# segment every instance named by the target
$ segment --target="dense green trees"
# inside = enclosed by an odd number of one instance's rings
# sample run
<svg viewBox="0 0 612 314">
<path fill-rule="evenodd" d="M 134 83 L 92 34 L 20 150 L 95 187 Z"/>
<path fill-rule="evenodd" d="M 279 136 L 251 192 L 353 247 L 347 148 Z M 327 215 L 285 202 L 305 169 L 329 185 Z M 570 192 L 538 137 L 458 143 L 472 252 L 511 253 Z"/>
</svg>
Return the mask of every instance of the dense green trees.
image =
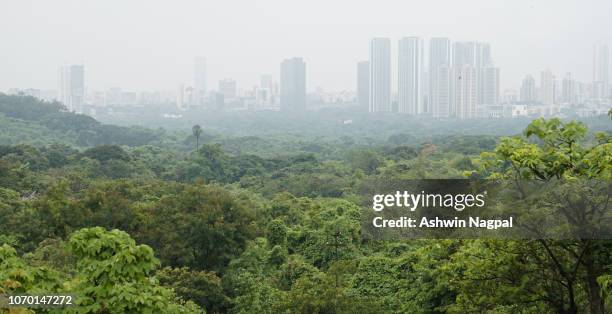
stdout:
<svg viewBox="0 0 612 314">
<path fill-rule="evenodd" d="M 34 142 L 0 146 L 0 293 L 71 292 L 82 306 L 70 309 L 76 313 L 199 313 L 201 309 L 216 313 L 603 313 L 612 305 L 611 245 L 609 241 L 582 240 L 564 241 L 439 240 L 371 241 L 360 235 L 364 187 L 389 179 L 484 177 L 536 179 L 542 181 L 594 179 L 609 180 L 612 161 L 610 134 L 589 134 L 583 124 L 553 120 L 535 120 L 522 136 L 501 139 L 491 136 L 458 135 L 439 137 L 401 131 L 372 137 L 349 124 L 355 133 L 314 140 L 292 135 L 281 138 L 275 136 L 217 137 L 203 132 L 199 138 L 182 133 L 105 126 L 90 118 L 63 112 L 56 104 L 43 104 L 33 99 L 19 98 L 31 112 L 4 105 L 16 99 L 0 97 L 0 110 L 12 126 L 33 121 L 61 133 L 75 135 L 75 141 Z M 291 123 L 282 121 L 280 127 L 289 128 Z"/>
<path fill-rule="evenodd" d="M 26 141 L 37 141 L 36 137 L 45 137 L 50 142 L 66 142 L 84 147 L 108 144 L 135 146 L 158 142 L 161 134 L 157 132 L 140 128 L 129 128 L 103 124 L 89 116 L 67 112 L 61 103 L 55 102 L 45 102 L 31 96 L 11 96 L 0 93 L 0 119 L 3 125 L 6 125 L 9 136 L 4 140 L 8 141 L 25 133 L 25 128 L 32 127 L 39 130 L 38 135 L 22 139 L 18 143 Z M 24 128 L 15 131 L 8 128 L 20 127 L 22 124 Z M 3 137 L 0 135 L 0 145 L 2 142 Z M 47 136 L 49 132 L 53 136 Z"/>
<path fill-rule="evenodd" d="M 198 307 L 191 301 L 186 302 L 177 297 L 171 289 L 160 286 L 152 275 L 159 264 L 151 248 L 145 245 L 136 245 L 127 233 L 117 230 L 109 231 L 96 227 L 77 231 L 70 238 L 67 249 L 77 262 L 74 274 L 61 276 L 58 272 L 43 266 L 32 266 L 17 255 L 15 250 L 6 244 L 0 247 L 0 293 L 11 294 L 19 293 L 28 294 L 47 294 L 52 293 L 73 295 L 75 306 L 48 310 L 52 313 L 198 313 Z M 63 249 L 56 245 L 55 249 Z"/>
<path fill-rule="evenodd" d="M 595 142 L 591 144 L 583 143 L 588 130 L 584 125 L 574 122 L 565 123 L 557 119 L 546 120 L 539 119 L 532 122 L 525 131 L 525 138 L 536 137 L 537 142 L 529 142 L 524 138 L 519 137 L 503 139 L 493 152 L 483 153 L 481 161 L 483 172 L 491 178 L 505 178 L 515 181 L 520 197 L 526 197 L 527 192 L 521 180 L 528 179 L 541 181 L 555 189 L 540 194 L 539 198 L 544 199 L 548 196 L 557 202 L 557 210 L 551 214 L 563 216 L 577 226 L 580 235 L 588 229 L 592 221 L 596 221 L 609 214 L 609 182 L 612 174 L 612 137 L 604 133 L 595 134 Z M 524 241 L 520 247 L 510 244 L 514 248 L 509 249 L 499 245 L 489 247 L 493 253 L 500 251 L 508 254 L 511 259 L 521 257 L 530 268 L 518 273 L 506 275 L 515 277 L 515 282 L 506 283 L 493 279 L 497 286 L 509 286 L 522 292 L 539 285 L 537 299 L 525 303 L 535 304 L 545 302 L 558 312 L 577 313 L 582 308 L 581 303 L 588 304 L 588 308 L 591 313 L 605 313 L 605 305 L 598 279 L 606 273 L 612 262 L 610 251 L 612 244 L 609 240 L 593 240 L 583 236 L 576 240 L 559 241 L 542 239 L 532 243 Z M 608 196 L 603 198 L 596 197 L 597 193 L 592 193 L 602 183 L 607 192 Z M 505 265 L 508 272 L 516 272 L 517 266 Z M 548 275 L 558 279 L 556 285 L 549 282 Z M 548 274 L 544 279 L 535 274 Z M 488 252 L 486 248 L 474 253 Z M 531 281 L 529 285 L 522 286 L 527 281 Z M 604 181 L 600 184 L 592 179 Z M 498 276 L 505 275 L 501 270 Z M 502 301 L 497 299 L 490 303 Z"/>
</svg>

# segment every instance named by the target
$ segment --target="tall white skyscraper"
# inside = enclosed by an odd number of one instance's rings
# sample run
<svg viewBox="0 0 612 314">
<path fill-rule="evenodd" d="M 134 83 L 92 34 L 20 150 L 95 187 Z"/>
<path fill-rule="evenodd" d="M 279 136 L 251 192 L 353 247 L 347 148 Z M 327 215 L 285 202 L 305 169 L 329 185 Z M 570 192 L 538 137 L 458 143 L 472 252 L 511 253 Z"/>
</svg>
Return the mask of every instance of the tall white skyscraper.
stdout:
<svg viewBox="0 0 612 314">
<path fill-rule="evenodd" d="M 482 105 L 491 106 L 498 105 L 500 96 L 500 69 L 496 67 L 488 66 L 481 69 L 481 87 L 482 93 L 480 96 L 480 101 Z"/>
<path fill-rule="evenodd" d="M 571 73 L 567 73 L 563 80 L 562 81 L 562 85 L 561 100 L 563 103 L 570 104 L 575 104 L 577 100 L 577 85 L 576 81 L 572 77 Z"/>
<path fill-rule="evenodd" d="M 477 68 L 482 68 L 493 65 L 491 54 L 491 51 L 489 43 L 473 42 L 455 42 L 453 45 L 453 65 L 456 66 L 470 65 Z"/>
<path fill-rule="evenodd" d="M 207 91 L 207 65 L 205 57 L 196 57 L 194 60 L 194 92 L 197 104 L 203 104 Z"/>
<path fill-rule="evenodd" d="M 609 49 L 607 45 L 597 45 L 594 47 L 593 64 L 593 98 L 600 99 L 604 99 L 610 97 L 610 86 L 609 82 L 610 78 L 609 74 L 610 58 Z"/>
<path fill-rule="evenodd" d="M 475 101 L 477 107 L 483 107 L 495 105 L 497 101 L 492 102 L 494 98 L 499 96 L 499 89 L 494 87 L 499 83 L 499 70 L 493 67 L 490 45 L 488 43 L 472 42 L 455 42 L 453 45 L 453 67 L 455 70 L 453 82 L 461 83 L 458 76 L 464 71 L 464 67 L 468 66 L 473 68 L 475 72 L 475 82 L 477 91 Z M 457 103 L 451 105 L 451 110 L 458 115 L 460 110 Z M 451 85 L 451 93 L 460 92 L 459 86 Z M 464 114 L 462 118 L 473 118 Z M 463 113 L 471 111 L 462 110 Z M 488 96 L 488 100 L 484 98 Z M 452 99 L 460 99 L 456 97 Z"/>
<path fill-rule="evenodd" d="M 471 119 L 477 117 L 477 110 L 478 86 L 477 82 L 478 78 L 476 68 L 470 65 L 464 65 L 453 70 L 454 76 L 453 80 L 455 116 L 461 119 Z"/>
<path fill-rule="evenodd" d="M 306 108 L 306 66 L 302 58 L 292 58 L 284 60 L 281 64 L 280 87 L 280 109 L 283 111 L 304 111 Z"/>
<path fill-rule="evenodd" d="M 548 69 L 541 72 L 540 89 L 541 97 L 541 101 L 544 105 L 548 105 L 553 106 L 555 103 L 555 79 L 553 73 Z"/>
<path fill-rule="evenodd" d="M 430 82 L 429 87 L 429 105 L 433 117 L 438 118 L 450 117 L 450 106 L 451 102 L 450 95 L 451 73 L 450 56 L 450 39 L 446 38 L 430 38 L 429 61 L 429 78 Z"/>
<path fill-rule="evenodd" d="M 369 62 L 367 61 L 357 62 L 357 101 L 359 109 L 363 111 L 368 111 L 369 105 L 369 90 L 370 86 L 369 77 Z"/>
<path fill-rule="evenodd" d="M 417 37 L 407 37 L 400 39 L 398 47 L 398 109 L 399 113 L 418 114 L 422 113 L 423 108 L 422 103 L 421 86 L 422 82 L 423 62 L 423 49 L 422 40 Z"/>
<path fill-rule="evenodd" d="M 391 100 L 391 58 L 390 39 L 386 38 L 375 38 L 370 41 L 369 62 L 369 87 L 369 112 L 388 112 L 392 111 Z"/>
<path fill-rule="evenodd" d="M 534 77 L 531 75 L 527 75 L 523 80 L 521 85 L 520 96 L 520 101 L 523 102 L 535 102 L 537 99 L 537 94 L 536 83 Z"/>
<path fill-rule="evenodd" d="M 85 99 L 85 90 L 84 67 L 83 65 L 71 65 L 59 67 L 59 99 L 66 107 L 69 111 L 82 112 Z"/>
</svg>

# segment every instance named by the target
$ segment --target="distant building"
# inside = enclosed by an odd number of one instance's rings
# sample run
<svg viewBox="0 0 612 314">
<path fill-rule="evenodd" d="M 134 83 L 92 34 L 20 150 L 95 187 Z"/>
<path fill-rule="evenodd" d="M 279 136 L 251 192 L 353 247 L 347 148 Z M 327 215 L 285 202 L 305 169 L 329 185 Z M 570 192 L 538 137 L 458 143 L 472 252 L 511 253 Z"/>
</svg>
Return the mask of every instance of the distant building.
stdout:
<svg viewBox="0 0 612 314">
<path fill-rule="evenodd" d="M 609 49 L 607 45 L 597 45 L 594 47 L 593 62 L 593 88 L 592 95 L 594 99 L 605 99 L 610 97 L 609 70 L 610 62 L 610 58 Z"/>
<path fill-rule="evenodd" d="M 233 99 L 237 97 L 237 85 L 235 80 L 231 79 L 225 79 L 220 81 L 219 80 L 219 85 L 218 90 L 224 97 L 224 99 Z"/>
<path fill-rule="evenodd" d="M 521 85 L 520 94 L 520 101 L 523 102 L 535 102 L 537 99 L 537 94 L 536 83 L 534 77 L 530 75 L 527 75 L 523 80 Z"/>
<path fill-rule="evenodd" d="M 550 70 L 546 70 L 541 72 L 540 88 L 541 96 L 541 102 L 545 105 L 549 105 L 551 106 L 555 104 L 555 79 L 553 74 Z"/>
<path fill-rule="evenodd" d="M 480 105 L 490 106 L 494 106 L 499 103 L 500 93 L 500 68 L 488 66 L 481 69 L 481 86 Z"/>
<path fill-rule="evenodd" d="M 59 101 L 63 103 L 69 111 L 82 112 L 85 101 L 85 90 L 84 65 L 70 65 L 60 67 L 59 72 Z"/>
<path fill-rule="evenodd" d="M 455 42 L 453 45 L 452 60 L 453 72 L 453 78 L 451 88 L 451 94 L 461 93 L 460 97 L 456 95 L 450 99 L 456 101 L 460 100 L 465 94 L 465 82 L 462 82 L 462 76 L 468 75 L 474 82 L 466 82 L 475 85 L 476 91 L 476 95 L 474 99 L 475 105 L 478 108 L 497 105 L 499 94 L 499 69 L 494 67 L 492 59 L 490 46 L 488 43 L 474 42 Z M 465 111 L 465 97 L 463 103 L 451 102 L 450 106 L 451 114 L 463 119 L 474 118 L 475 116 L 471 110 Z M 469 73 L 465 73 L 467 68 L 473 69 L 474 73 L 473 79 Z M 472 103 L 467 107 L 472 108 Z"/>
<path fill-rule="evenodd" d="M 203 105 L 206 98 L 207 92 L 207 65 L 206 58 L 202 57 L 196 57 L 194 60 L 194 90 L 196 102 L 199 105 Z"/>
<path fill-rule="evenodd" d="M 368 111 L 369 105 L 369 90 L 370 86 L 369 79 L 369 61 L 363 61 L 357 63 L 357 103 L 360 110 L 364 111 Z"/>
<path fill-rule="evenodd" d="M 259 88 L 255 88 L 255 94 L 254 92 L 255 101 L 255 105 L 256 109 L 278 109 L 276 107 L 278 103 L 278 86 L 273 80 L 272 75 L 267 74 L 265 75 L 261 75 L 260 80 L 260 84 Z"/>
<path fill-rule="evenodd" d="M 434 118 L 445 118 L 450 116 L 450 108 L 451 102 L 450 93 L 451 75 L 450 52 L 450 39 L 446 38 L 431 38 L 430 42 L 429 57 L 429 107 Z"/>
<path fill-rule="evenodd" d="M 571 104 L 573 104 L 572 105 L 577 103 L 577 83 L 572 77 L 571 73 L 567 73 L 562 82 L 562 86 L 561 99 L 562 103 Z"/>
<path fill-rule="evenodd" d="M 391 100 L 391 66 L 390 62 L 391 56 L 390 40 L 387 38 L 375 38 L 370 41 L 369 60 L 369 112 L 388 112 L 392 111 Z"/>
<path fill-rule="evenodd" d="M 407 37 L 400 39 L 398 47 L 398 112 L 411 114 L 413 115 L 422 113 L 423 109 L 422 98 L 422 90 L 423 60 L 423 47 L 422 40 L 417 37 Z"/>
<path fill-rule="evenodd" d="M 483 68 L 492 65 L 492 61 L 490 45 L 488 43 L 474 42 L 455 42 L 453 45 L 453 58 L 452 62 L 453 66 L 458 66 L 469 65 L 476 68 Z"/>
<path fill-rule="evenodd" d="M 284 60 L 281 64 L 280 89 L 280 109 L 283 111 L 304 111 L 306 108 L 306 66 L 302 58 L 292 58 Z"/>
<path fill-rule="evenodd" d="M 461 119 L 471 119 L 477 117 L 478 83 L 477 70 L 475 67 L 468 65 L 463 65 L 462 67 L 454 69 L 454 81 L 453 83 L 454 89 L 455 116 Z"/>
<path fill-rule="evenodd" d="M 190 109 L 194 102 L 194 88 L 190 86 L 185 86 L 184 84 L 180 84 L 178 87 L 177 93 L 176 102 L 177 109 L 182 110 L 182 111 Z"/>
</svg>

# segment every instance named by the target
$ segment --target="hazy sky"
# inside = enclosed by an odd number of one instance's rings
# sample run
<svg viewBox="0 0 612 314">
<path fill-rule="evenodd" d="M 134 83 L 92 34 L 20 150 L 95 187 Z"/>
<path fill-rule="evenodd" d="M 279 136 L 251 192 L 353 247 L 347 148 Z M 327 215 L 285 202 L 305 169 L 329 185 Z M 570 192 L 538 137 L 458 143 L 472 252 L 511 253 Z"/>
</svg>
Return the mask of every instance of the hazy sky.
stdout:
<svg viewBox="0 0 612 314">
<path fill-rule="evenodd" d="M 56 89 L 58 65 L 84 63 L 86 67 L 86 84 L 89 89 L 103 89 L 116 86 L 135 90 L 174 90 L 179 83 L 192 81 L 192 58 L 198 54 L 207 58 L 209 70 L 209 87 L 216 88 L 218 80 L 227 77 L 237 79 L 239 89 L 247 89 L 258 83 L 260 75 L 270 73 L 278 80 L 280 60 L 300 55 L 307 62 L 308 90 L 321 86 L 326 90 L 355 90 L 356 62 L 368 58 L 368 40 L 375 36 L 392 38 L 393 59 L 401 36 L 443 36 L 455 41 L 464 40 L 486 41 L 491 43 L 495 63 L 501 68 L 502 88 L 517 88 L 525 74 L 531 73 L 539 79 L 539 71 L 550 67 L 559 78 L 569 71 L 580 80 L 591 81 L 593 44 L 600 42 L 612 44 L 612 0 L 436 0 L 404 1 L 374 0 L 366 1 L 348 0 L 258 1 L 254 0 L 148 1 L 122 0 L 86 1 L 53 1 L 1 0 L 0 8 L 0 89 L 32 87 L 46 89 Z"/>
</svg>

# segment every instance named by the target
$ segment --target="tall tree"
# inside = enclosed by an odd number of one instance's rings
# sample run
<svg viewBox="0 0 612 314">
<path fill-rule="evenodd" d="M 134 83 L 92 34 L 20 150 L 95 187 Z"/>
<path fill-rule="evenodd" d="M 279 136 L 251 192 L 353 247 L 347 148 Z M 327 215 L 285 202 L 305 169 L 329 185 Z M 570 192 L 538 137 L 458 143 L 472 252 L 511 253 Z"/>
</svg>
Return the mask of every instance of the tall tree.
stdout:
<svg viewBox="0 0 612 314">
<path fill-rule="evenodd" d="M 591 217 L 593 212 L 607 213 L 610 196 L 594 197 L 586 183 L 581 183 L 590 180 L 608 182 L 612 176 L 612 138 L 603 132 L 595 134 L 596 143 L 589 145 L 584 142 L 588 130 L 582 123 L 574 122 L 565 123 L 558 119 L 536 119 L 525 129 L 525 137 L 504 138 L 492 153 L 482 153 L 483 170 L 491 178 L 504 178 L 519 182 L 524 179 L 535 180 L 544 184 L 557 187 L 558 182 L 570 182 L 573 194 L 580 194 L 574 198 L 557 193 L 557 206 L 560 210 L 559 215 L 566 215 L 569 222 L 572 214 L 579 213 L 581 217 Z M 579 313 L 580 289 L 585 289 L 589 311 L 597 314 L 606 312 L 604 300 L 598 280 L 601 276 L 605 276 L 611 262 L 609 252 L 610 240 L 593 240 L 587 237 L 579 237 L 574 240 L 536 240 L 531 254 L 536 262 L 555 272 L 554 276 L 562 285 L 566 297 L 549 302 L 558 312 Z M 522 196 L 525 188 L 517 184 Z M 535 141 L 527 141 L 531 137 L 536 137 Z"/>
<path fill-rule="evenodd" d="M 199 146 L 199 139 L 202 133 L 202 129 L 200 125 L 197 124 L 192 127 L 193 136 L 194 135 L 196 139 L 196 151 L 198 150 Z"/>
<path fill-rule="evenodd" d="M 74 233 L 69 240 L 70 250 L 77 259 L 78 276 L 64 285 L 73 291 L 78 291 L 76 303 L 78 307 L 64 309 L 64 313 L 192 313 L 204 311 L 191 301 L 185 302 L 176 296 L 173 290 L 161 286 L 153 276 L 155 269 L 159 266 L 159 262 L 154 256 L 153 250 L 148 245 L 138 245 L 127 233 L 117 230 L 108 231 L 100 227 L 82 229 Z"/>
</svg>

